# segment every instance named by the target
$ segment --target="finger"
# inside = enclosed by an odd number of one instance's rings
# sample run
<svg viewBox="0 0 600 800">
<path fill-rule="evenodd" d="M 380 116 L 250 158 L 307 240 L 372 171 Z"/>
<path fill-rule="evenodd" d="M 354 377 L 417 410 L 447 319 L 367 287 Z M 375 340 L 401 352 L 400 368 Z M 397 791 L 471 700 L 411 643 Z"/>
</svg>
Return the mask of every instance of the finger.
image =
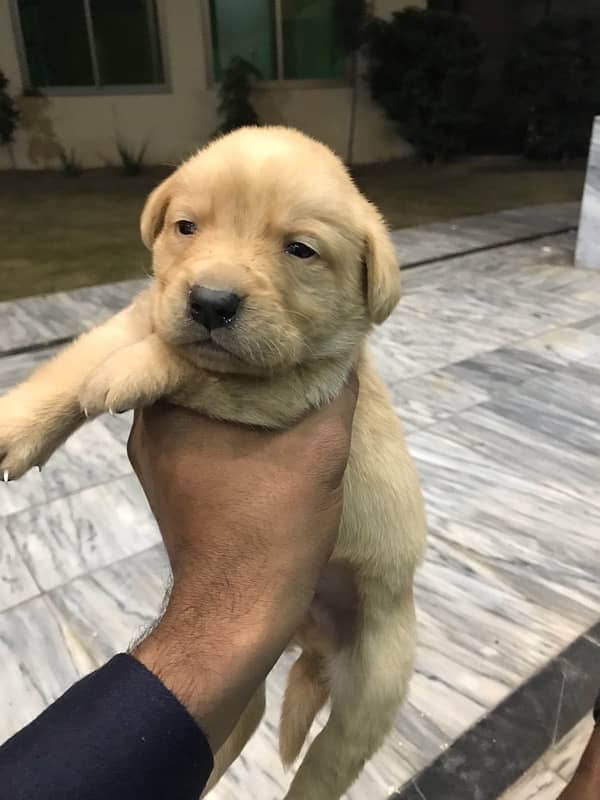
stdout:
<svg viewBox="0 0 600 800">
<path fill-rule="evenodd" d="M 134 412 L 134 417 L 127 443 L 127 452 L 130 462 L 137 474 L 137 453 L 139 448 L 140 432 L 142 424 L 141 416 L 143 412 L 136 409 Z"/>
</svg>

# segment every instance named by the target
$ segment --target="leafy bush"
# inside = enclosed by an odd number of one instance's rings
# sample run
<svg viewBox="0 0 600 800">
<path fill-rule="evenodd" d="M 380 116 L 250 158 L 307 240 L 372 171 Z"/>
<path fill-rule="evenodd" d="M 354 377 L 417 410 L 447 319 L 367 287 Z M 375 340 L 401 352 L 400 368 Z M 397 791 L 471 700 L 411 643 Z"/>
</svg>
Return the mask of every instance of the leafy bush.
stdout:
<svg viewBox="0 0 600 800">
<path fill-rule="evenodd" d="M 65 177 L 79 177 L 84 171 L 81 163 L 77 156 L 74 147 L 69 150 L 61 146 L 59 154 L 59 158 L 61 163 L 61 171 Z"/>
<path fill-rule="evenodd" d="M 600 112 L 600 19 L 551 17 L 532 28 L 523 35 L 507 68 L 506 96 L 508 121 L 515 131 L 523 152 L 529 157 L 541 159 L 565 159 L 587 154 L 593 117 Z"/>
<path fill-rule="evenodd" d="M 250 100 L 253 81 L 261 77 L 259 70 L 251 63 L 240 57 L 233 57 L 223 73 L 219 88 L 219 99 L 218 112 L 222 121 L 214 134 L 225 134 L 240 127 L 259 124 L 259 118 Z"/>
<path fill-rule="evenodd" d="M 14 134 L 19 122 L 19 114 L 14 102 L 14 99 L 9 95 L 7 90 L 9 82 L 2 71 L 0 69 L 0 145 L 8 145 L 12 143 L 14 139 Z"/>
<path fill-rule="evenodd" d="M 140 175 L 144 171 L 145 167 L 144 160 L 147 148 L 147 142 L 143 143 L 137 151 L 131 148 L 119 139 L 115 145 L 121 161 L 121 170 L 123 175 L 133 177 Z"/>
<path fill-rule="evenodd" d="M 372 19 L 366 33 L 367 77 L 373 98 L 380 103 L 389 118 L 396 123 L 401 133 L 415 148 L 418 154 L 427 160 L 447 159 L 460 154 L 466 149 L 469 137 L 477 122 L 476 106 L 482 58 L 482 44 L 467 18 L 441 11 L 409 9 L 394 13 L 391 21 Z"/>
</svg>

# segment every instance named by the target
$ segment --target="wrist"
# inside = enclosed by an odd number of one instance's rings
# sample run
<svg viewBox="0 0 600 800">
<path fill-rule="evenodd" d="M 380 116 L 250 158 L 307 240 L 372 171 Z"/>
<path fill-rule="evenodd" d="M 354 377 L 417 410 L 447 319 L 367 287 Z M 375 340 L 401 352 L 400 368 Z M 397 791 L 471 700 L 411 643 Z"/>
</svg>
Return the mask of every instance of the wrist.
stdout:
<svg viewBox="0 0 600 800">
<path fill-rule="evenodd" d="M 205 734 L 214 754 L 219 749 L 229 735 L 247 704 L 272 667 L 287 643 L 286 639 L 274 639 L 272 626 L 264 614 L 249 614 L 234 621 L 221 614 L 221 619 L 208 618 L 197 612 L 196 607 L 176 597 L 171 601 L 163 618 L 154 630 L 133 650 L 132 655 L 157 676 L 185 707 Z"/>
</svg>

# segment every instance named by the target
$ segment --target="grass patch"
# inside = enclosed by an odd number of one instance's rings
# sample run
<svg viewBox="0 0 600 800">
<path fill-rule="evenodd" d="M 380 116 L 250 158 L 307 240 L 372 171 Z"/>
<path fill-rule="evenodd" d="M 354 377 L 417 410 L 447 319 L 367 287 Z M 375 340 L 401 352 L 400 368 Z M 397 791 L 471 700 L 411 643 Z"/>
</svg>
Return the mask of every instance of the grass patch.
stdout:
<svg viewBox="0 0 600 800">
<path fill-rule="evenodd" d="M 584 165 L 573 168 L 555 168 L 512 162 L 489 163 L 473 161 L 444 165 L 428 165 L 407 160 L 355 168 L 354 174 L 358 187 L 382 210 L 391 228 L 406 227 L 476 214 L 498 211 L 504 209 L 581 200 L 585 174 Z"/>
<path fill-rule="evenodd" d="M 4 300 L 130 278 L 142 277 L 149 270 L 150 258 L 139 240 L 139 215 L 148 192 L 167 174 L 169 170 L 150 169 L 142 175 L 127 179 L 107 169 L 87 171 L 75 180 L 68 180 L 57 172 L 3 172 L 0 181 L 0 300 Z M 529 167 L 485 166 L 468 163 L 443 166 L 430 166 L 404 161 L 356 168 L 355 175 L 358 185 L 381 209 L 394 228 L 514 207 L 580 199 L 584 178 L 584 169 L 547 169 Z"/>
</svg>

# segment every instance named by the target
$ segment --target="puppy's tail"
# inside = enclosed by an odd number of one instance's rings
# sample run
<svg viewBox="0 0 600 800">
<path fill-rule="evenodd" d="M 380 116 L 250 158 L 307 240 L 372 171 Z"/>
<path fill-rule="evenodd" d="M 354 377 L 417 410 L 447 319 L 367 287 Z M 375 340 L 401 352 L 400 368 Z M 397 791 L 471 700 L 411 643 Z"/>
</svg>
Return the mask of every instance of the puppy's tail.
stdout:
<svg viewBox="0 0 600 800">
<path fill-rule="evenodd" d="M 279 732 L 279 750 L 281 759 L 285 767 L 289 767 L 297 758 L 316 715 L 325 703 L 329 695 L 329 690 L 325 673 L 325 662 L 321 657 L 304 652 L 294 664 L 289 674 L 287 686 L 282 707 Z"/>
</svg>

